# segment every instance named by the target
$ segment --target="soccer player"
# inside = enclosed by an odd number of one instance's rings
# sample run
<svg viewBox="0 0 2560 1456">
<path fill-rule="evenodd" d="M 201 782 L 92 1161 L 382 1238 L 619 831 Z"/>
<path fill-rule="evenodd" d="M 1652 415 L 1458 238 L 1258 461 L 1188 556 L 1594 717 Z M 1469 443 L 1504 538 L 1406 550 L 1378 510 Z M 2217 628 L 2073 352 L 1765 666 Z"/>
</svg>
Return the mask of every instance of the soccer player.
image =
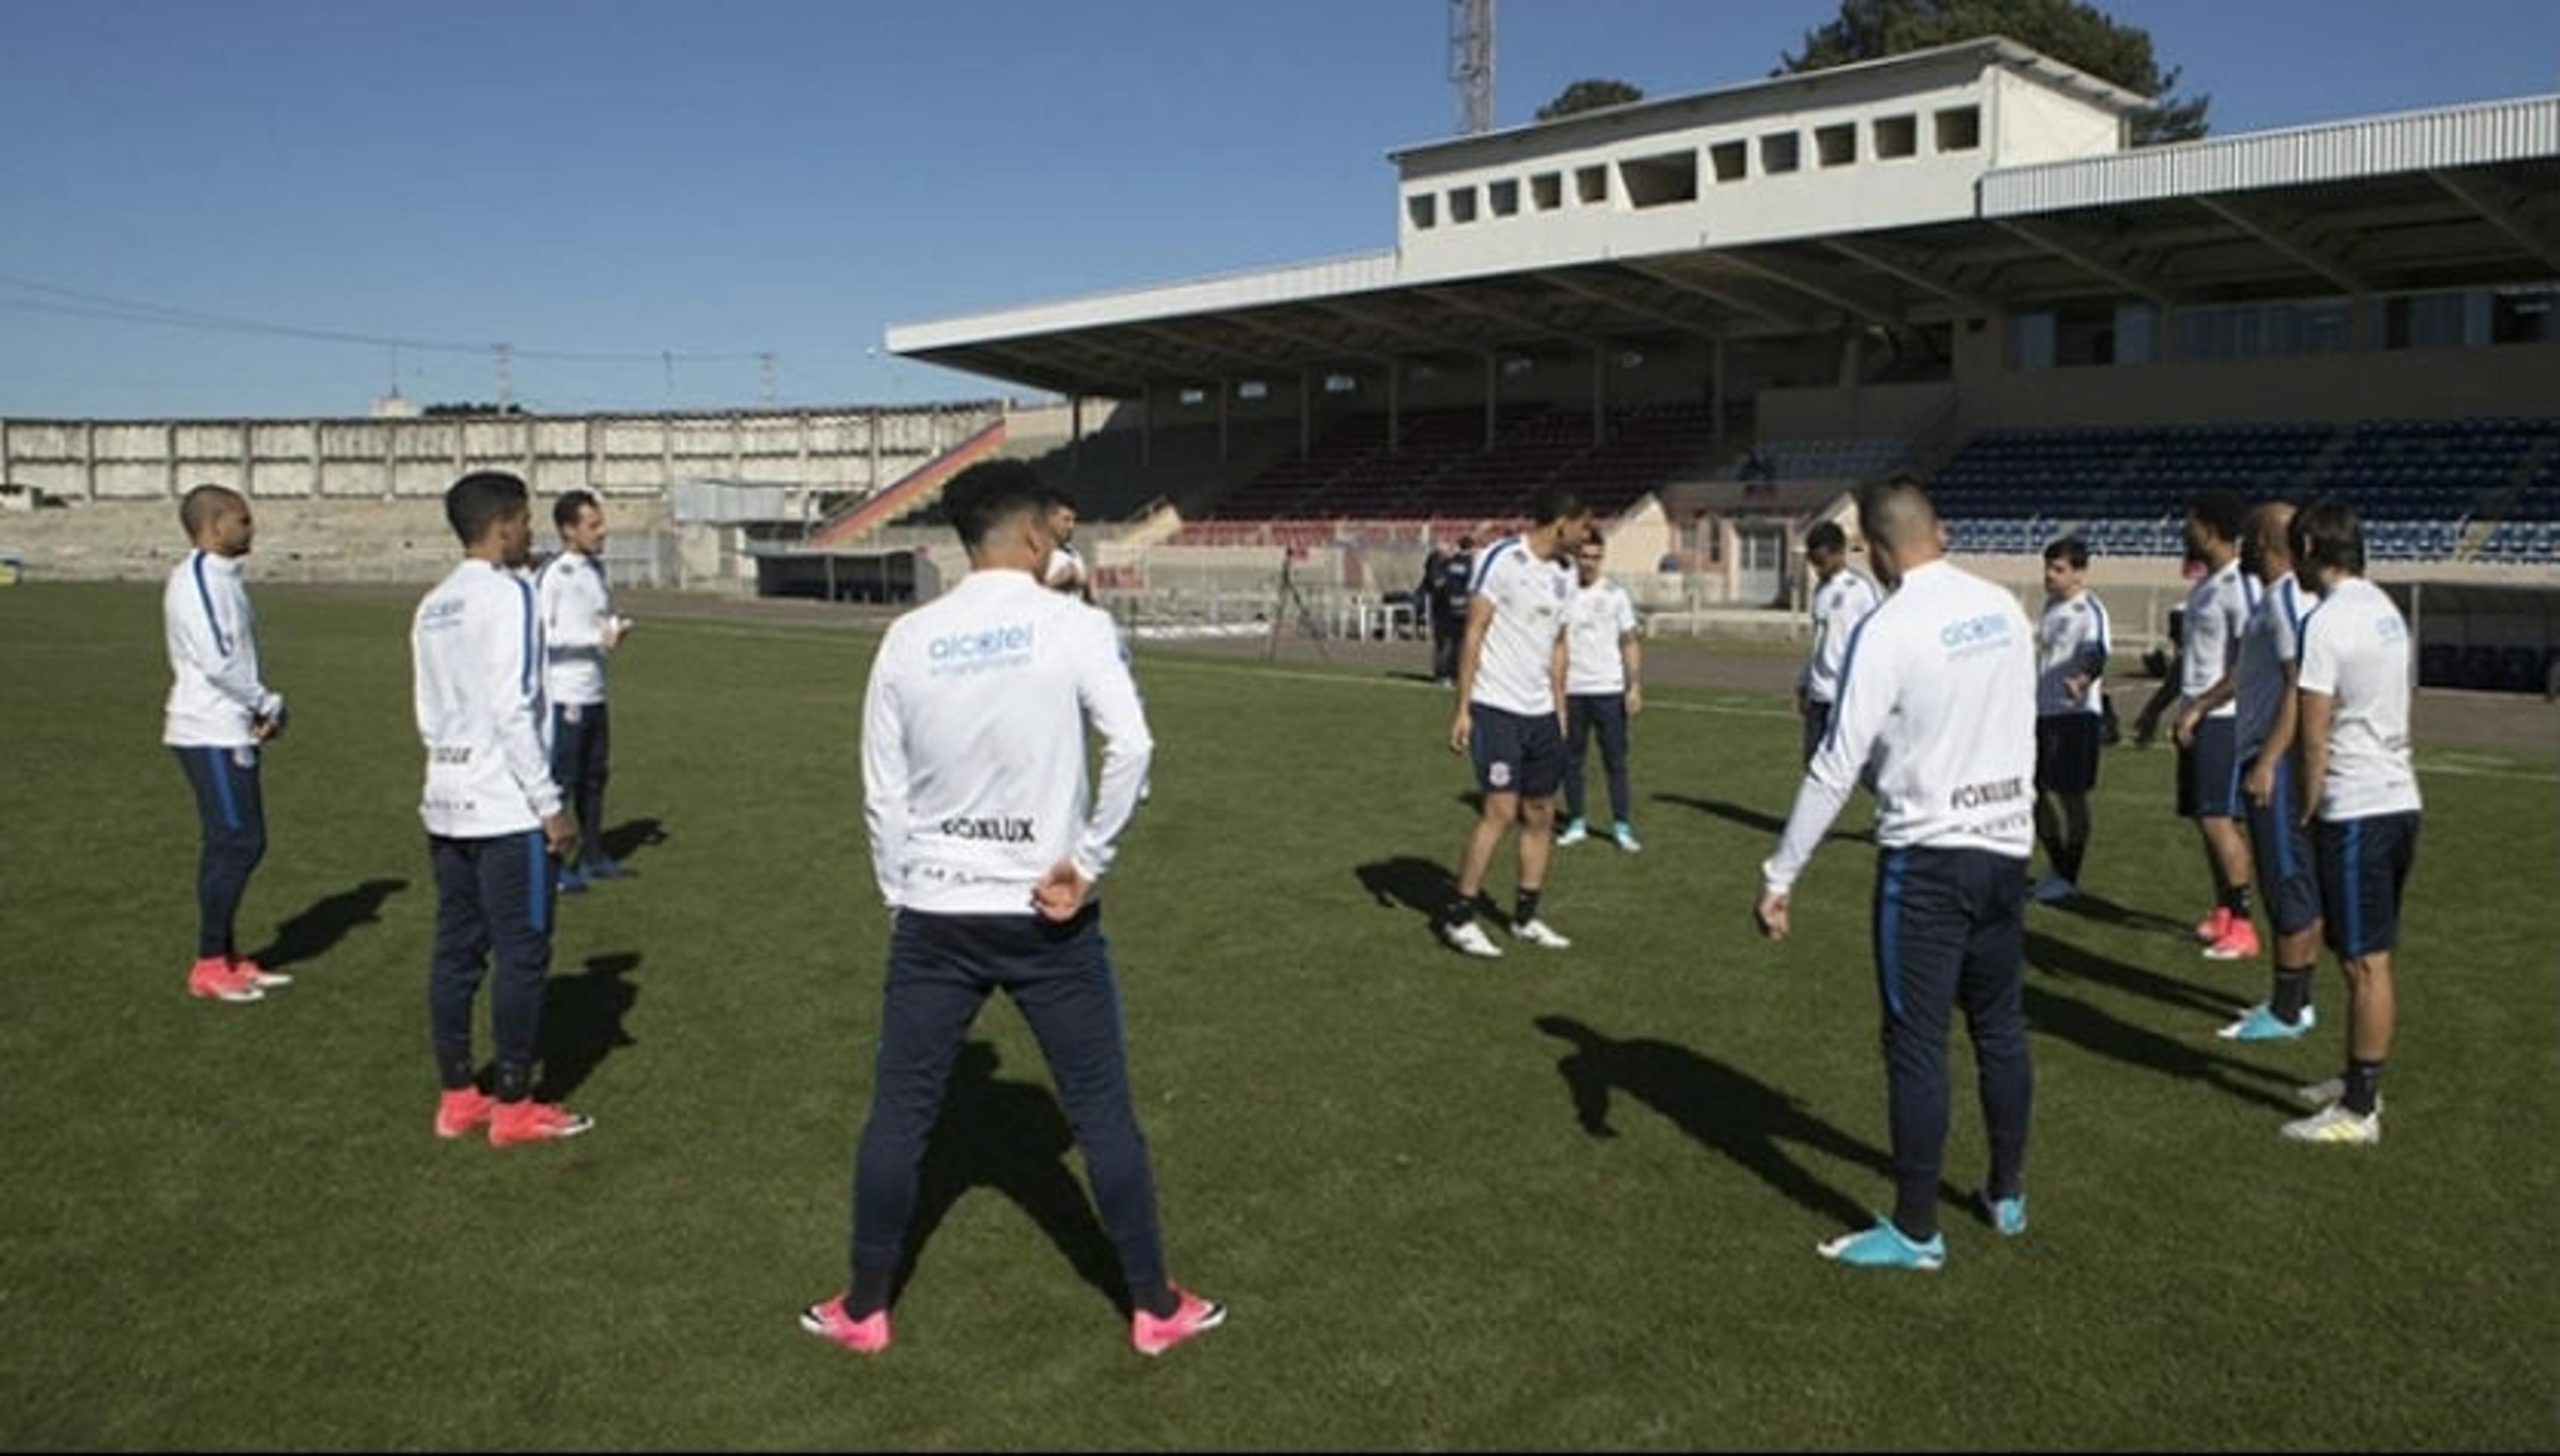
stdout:
<svg viewBox="0 0 2560 1456">
<path fill-rule="evenodd" d="M 2251 513 L 2242 545 L 2242 566 L 2261 585 L 2243 631 L 2239 661 L 2228 694 L 2235 703 L 2235 742 L 2253 863 L 2273 928 L 2274 983 L 2271 998 L 2218 1031 L 2226 1041 L 2298 1040 L 2316 1024 L 2311 1000 L 2322 928 L 2322 908 L 2310 836 L 2300 821 L 2296 669 L 2307 595 L 2300 590 L 2288 535 L 2295 508 L 2286 502 L 2271 502 Z"/>
<path fill-rule="evenodd" d="M 2177 800 L 2178 814 L 2195 820 L 2216 890 L 2216 904 L 2193 929 L 2209 959 L 2248 959 L 2259 952 L 2253 917 L 2249 855 L 2239 824 L 2239 779 L 2233 704 L 2227 679 L 2233 672 L 2257 584 L 2240 568 L 2239 544 L 2249 511 L 2244 499 L 2229 490 L 2208 490 L 2191 499 L 2184 524 L 2187 547 L 2206 566 L 2184 600 L 2179 661 L 2180 693 L 2173 730 L 2179 747 Z"/>
<path fill-rule="evenodd" d="M 209 483 L 191 489 L 181 502 L 180 522 L 193 548 L 170 573 L 163 597 L 164 634 L 173 682 L 164 707 L 163 742 L 171 748 L 194 793 L 200 816 L 201 844 L 197 883 L 199 926 L 197 953 L 185 983 L 190 996 L 236 1003 L 254 1002 L 293 979 L 237 954 L 235 921 L 249 877 L 264 855 L 266 840 L 259 775 L 260 747 L 285 728 L 283 697 L 264 686 L 240 562 L 251 550 L 255 521 L 245 497 Z"/>
<path fill-rule="evenodd" d="M 1547 485 L 1531 497 L 1529 529 L 1490 545 L 1475 565 L 1457 669 L 1456 706 L 1447 740 L 1452 752 L 1472 755 L 1482 801 L 1480 816 L 1464 846 L 1454 895 L 1438 921 L 1439 932 L 1453 947 L 1471 956 L 1498 957 L 1503 953 L 1475 920 L 1477 896 L 1506 827 L 1519 821 L 1517 896 L 1512 931 L 1519 938 L 1549 949 L 1567 949 L 1571 942 L 1538 917 L 1539 897 L 1551 847 L 1554 793 L 1563 775 L 1566 655 L 1563 625 L 1574 585 L 1564 559 L 1588 532 L 1589 508 L 1569 489 Z"/>
<path fill-rule="evenodd" d="M 2048 872 L 2032 892 L 2039 902 L 2059 901 L 2077 893 L 2090 832 L 2088 795 L 2097 783 L 2101 744 L 2102 681 L 2111 650 L 2108 616 L 2101 600 L 2084 586 L 2089 555 L 2085 541 L 2072 536 L 2051 543 L 2044 551 L 2043 582 L 2048 596 L 2038 628 L 2037 735 L 2035 824 L 2048 859 Z"/>
<path fill-rule="evenodd" d="M 2021 1179 L 2033 1080 L 2021 1005 L 2022 913 L 2031 829 L 2036 652 L 2032 630 L 2012 594 L 1943 561 L 1945 531 L 1918 483 L 1899 475 L 1860 493 L 1859 524 L 1880 577 L 1894 590 L 1859 627 L 1845 657 L 1833 723 L 1807 773 L 1775 852 L 1765 863 L 1756 918 L 1764 934 L 1783 941 L 1791 928 L 1791 890 L 1864 770 L 1872 767 L 1879 855 L 1873 902 L 1873 943 L 1881 995 L 1896 1199 L 1891 1216 L 1819 1245 L 1823 1256 L 1852 1265 L 1936 1269 L 1946 1256 L 1937 1218 L 1938 1186 L 1948 1122 L 1947 1033 L 1952 1006 L 1963 1006 L 1972 1040 L 1990 1152 L 1990 1179 L 1977 1198 L 1998 1231 L 2014 1236 L 2026 1227 Z"/>
<path fill-rule="evenodd" d="M 1567 743 L 1564 781 L 1568 821 L 1553 843 L 1562 848 L 1588 838 L 1584 815 L 1586 753 L 1595 729 L 1599 740 L 1614 827 L 1613 838 L 1622 851 L 1633 854 L 1642 850 L 1631 824 L 1628 767 L 1630 722 L 1642 711 L 1642 651 L 1635 608 L 1624 587 L 1601 574 L 1606 548 L 1594 535 L 1587 535 L 1574 552 L 1577 584 L 1567 614 Z"/>
<path fill-rule="evenodd" d="M 571 490 L 556 500 L 553 515 L 563 549 L 536 574 L 536 593 L 546 648 L 545 687 L 551 706 L 551 767 L 553 778 L 574 805 L 582 861 L 561 867 L 560 891 L 581 892 L 590 881 L 616 878 L 622 871 L 604 847 L 603 799 L 609 771 L 610 727 L 606 693 L 606 656 L 616 649 L 631 624 L 613 612 L 603 560 L 605 521 L 598 498 L 586 490 Z"/>
<path fill-rule="evenodd" d="M 2364 546 L 2358 517 L 2346 503 L 2324 499 L 2295 515 L 2288 532 L 2298 573 L 2322 599 L 2303 621 L 2297 685 L 2305 800 L 2296 817 L 2313 828 L 2326 939 L 2348 980 L 2346 1064 L 2343 1076 L 2302 1090 L 2306 1100 L 2325 1104 L 2318 1114 L 2284 1125 L 2284 1136 L 2305 1142 L 2378 1143 L 2382 1105 L 2378 1087 L 2397 1025 L 2393 962 L 2403 889 L 2413 865 L 2422 803 L 2409 749 L 2411 647 L 2407 624 L 2388 596 L 2364 577 Z"/>
<path fill-rule="evenodd" d="M 1847 539 L 1840 525 L 1825 520 L 1814 525 L 1806 535 L 1806 561 L 1817 576 L 1810 607 L 1815 633 L 1813 646 L 1795 681 L 1796 706 L 1802 721 L 1802 758 L 1808 763 L 1825 736 L 1834 707 L 1842 657 L 1857 624 L 1879 603 L 1882 594 L 1868 577 L 1847 567 Z"/>
<path fill-rule="evenodd" d="M 428 996 L 431 1031 L 441 1094 L 433 1126 L 439 1138 L 459 1138 L 484 1125 L 495 1146 L 561 1139 L 588 1131 L 592 1120 L 530 1095 L 552 944 L 557 866 L 573 852 L 576 837 L 551 773 L 543 684 L 542 625 L 532 582 L 523 575 L 533 542 L 530 497 L 524 482 L 510 473 L 478 472 L 462 476 L 445 494 L 445 512 L 466 559 L 420 601 L 411 629 L 415 715 L 426 757 L 421 809 L 438 900 Z M 472 1031 L 474 1001 L 494 955 L 497 975 L 490 1016 L 495 1046 L 494 1098 L 476 1085 Z"/>
<path fill-rule="evenodd" d="M 1437 579 L 1431 583 L 1434 642 L 1434 681 L 1437 686 L 1453 686 L 1456 680 L 1458 657 L 1464 636 L 1474 568 L 1475 543 L 1471 535 L 1462 534 L 1457 540 L 1454 552 L 1442 560 Z"/>
<path fill-rule="evenodd" d="M 1078 520 L 1078 508 L 1072 497 L 1060 490 L 1042 487 L 1041 496 L 1047 527 L 1055 544 L 1043 566 L 1041 579 L 1049 586 L 1087 602 L 1093 601 L 1089 567 L 1072 544 Z"/>
<path fill-rule="evenodd" d="M 889 1300 L 918 1190 L 918 1167 L 966 1031 L 991 993 L 1001 987 L 1031 1024 L 1084 1153 L 1102 1219 L 1116 1247 L 1132 1310 L 1131 1343 L 1151 1357 L 1220 1324 L 1225 1310 L 1174 1284 L 1166 1271 L 1149 1154 L 1131 1102 L 1118 990 L 1093 887 L 1111 864 L 1153 749 L 1147 724 L 1108 615 L 1043 586 L 1039 577 L 1054 547 L 1036 472 L 1020 461 L 987 461 L 960 472 L 944 494 L 972 568 L 949 592 L 895 621 L 878 651 L 867 690 L 862 740 L 867 824 L 878 888 L 890 909 L 891 927 L 871 1109 L 854 1167 L 850 1290 L 802 1311 L 802 1328 L 859 1353 L 876 1354 L 890 1344 Z M 1087 801 L 1086 719 L 1102 738 L 1100 782 Z"/>
</svg>

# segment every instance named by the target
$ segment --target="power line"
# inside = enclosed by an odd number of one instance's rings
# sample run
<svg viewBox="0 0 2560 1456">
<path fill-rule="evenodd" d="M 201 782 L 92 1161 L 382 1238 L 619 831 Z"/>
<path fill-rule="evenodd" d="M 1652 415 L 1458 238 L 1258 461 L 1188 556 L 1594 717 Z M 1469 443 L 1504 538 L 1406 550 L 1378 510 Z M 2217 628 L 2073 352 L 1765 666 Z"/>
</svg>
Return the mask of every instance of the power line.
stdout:
<svg viewBox="0 0 2560 1456">
<path fill-rule="evenodd" d="M 36 280 L 0 275 L 0 286 L 74 301 L 55 304 L 34 299 L 0 297 L 0 307 L 73 316 L 223 332 L 234 332 L 432 352 L 487 355 L 493 344 L 426 340 L 390 335 L 320 328 L 207 312 L 75 289 Z M 741 362 L 760 358 L 757 352 L 702 353 L 667 351 L 644 353 L 516 348 L 510 351 L 514 358 L 563 362 L 640 364 Z"/>
</svg>

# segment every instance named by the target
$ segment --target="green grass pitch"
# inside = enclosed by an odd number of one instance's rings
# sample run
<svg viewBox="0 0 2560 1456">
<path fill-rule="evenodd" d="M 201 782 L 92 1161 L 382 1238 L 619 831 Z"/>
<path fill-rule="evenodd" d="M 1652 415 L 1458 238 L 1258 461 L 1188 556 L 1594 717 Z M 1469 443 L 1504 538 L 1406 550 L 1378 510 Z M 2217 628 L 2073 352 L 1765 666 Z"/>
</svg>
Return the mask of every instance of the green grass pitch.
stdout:
<svg viewBox="0 0 2560 1456">
<path fill-rule="evenodd" d="M 2204 878 L 2191 831 L 2168 816 L 2168 752 L 2109 752 L 2088 878 L 2096 910 L 2031 909 L 2027 992 L 2037 1078 L 2028 1235 L 2007 1242 L 1951 1206 L 1942 1273 L 1850 1272 L 1812 1250 L 1889 1198 L 1866 905 L 1871 850 L 1836 837 L 1798 891 L 1796 938 L 1773 948 L 1748 929 L 1757 867 L 1792 796 L 1796 728 L 1775 698 L 1664 687 L 1637 726 L 1638 857 L 1597 841 L 1558 853 L 1546 907 L 1575 948 L 1476 964 L 1437 947 L 1422 915 L 1466 829 L 1466 770 L 1443 749 L 1446 696 L 1366 669 L 1289 669 L 1148 648 L 1139 672 L 1160 742 L 1153 793 L 1105 890 L 1175 1274 L 1232 1307 L 1227 1328 L 1157 1363 L 1133 1355 L 1063 1119 L 1019 1017 L 992 1005 L 927 1171 L 926 1235 L 887 1356 L 867 1363 L 799 1333 L 794 1310 L 842 1286 L 850 1155 L 864 1110 L 884 933 L 862 837 L 856 729 L 872 635 L 741 622 L 645 621 L 616 663 L 611 816 L 633 877 L 562 904 L 546 1034 L 551 1078 L 600 1126 L 576 1143 L 506 1151 L 434 1140 L 424 989 L 431 912 L 404 637 L 410 594 L 255 586 L 268 673 L 295 711 L 264 771 L 272 846 L 241 919 L 301 980 L 254 1007 L 189 1001 L 194 810 L 157 730 L 166 679 L 154 587 L 39 585 L 0 590 L 0 1443 L 11 1447 L 1322 1448 L 2543 1448 L 2560 1445 L 2560 778 L 2548 753 L 2426 757 L 2427 820 L 2401 946 L 2402 1024 L 2380 1147 L 2303 1148 L 2277 1138 L 2294 1086 L 2336 1070 L 2342 988 L 2324 963 L 2321 1026 L 2305 1045 L 2238 1048 L 2212 1030 L 2266 990 L 2264 965 L 2214 966 L 2182 939 Z M 1981 1126 L 1959 1035 L 1948 1184 L 1962 1193 L 1981 1176 Z"/>
</svg>

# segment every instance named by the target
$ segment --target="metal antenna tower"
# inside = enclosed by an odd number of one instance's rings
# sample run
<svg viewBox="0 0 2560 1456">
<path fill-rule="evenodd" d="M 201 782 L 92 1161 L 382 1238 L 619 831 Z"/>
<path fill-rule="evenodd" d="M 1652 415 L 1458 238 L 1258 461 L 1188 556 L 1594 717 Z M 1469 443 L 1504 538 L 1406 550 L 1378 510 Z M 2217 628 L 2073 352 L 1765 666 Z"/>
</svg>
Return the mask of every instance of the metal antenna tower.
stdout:
<svg viewBox="0 0 2560 1456">
<path fill-rule="evenodd" d="M 506 343 L 492 344 L 494 382 L 498 404 L 502 408 L 512 403 L 512 381 L 511 366 L 512 346 Z"/>
<path fill-rule="evenodd" d="M 1449 0 L 1449 76 L 1459 93 L 1459 133 L 1478 134 L 1494 128 L 1495 49 L 1495 0 Z"/>
<path fill-rule="evenodd" d="M 769 407 L 775 403 L 776 391 L 777 359 L 775 352 L 768 350 L 757 353 L 758 365 L 758 387 L 760 403 Z"/>
</svg>

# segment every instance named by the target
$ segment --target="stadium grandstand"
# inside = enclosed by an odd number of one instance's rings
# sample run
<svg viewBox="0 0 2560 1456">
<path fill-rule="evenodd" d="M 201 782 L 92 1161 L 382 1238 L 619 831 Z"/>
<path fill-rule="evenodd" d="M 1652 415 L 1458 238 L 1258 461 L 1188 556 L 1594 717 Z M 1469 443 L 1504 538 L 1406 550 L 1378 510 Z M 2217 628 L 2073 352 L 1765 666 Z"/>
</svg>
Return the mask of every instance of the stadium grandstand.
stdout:
<svg viewBox="0 0 2560 1456">
<path fill-rule="evenodd" d="M 2560 95 L 2493 100 L 2138 149 L 2126 124 L 2149 100 L 2000 37 L 1616 107 L 1394 150 L 1394 246 L 1369 253 L 1050 301 L 889 328 L 892 352 L 1062 396 L 1067 433 L 1037 452 L 1043 471 L 1079 495 L 1110 586 L 1142 602 L 1182 572 L 1282 551 L 1341 591 L 1393 595 L 1431 543 L 1502 528 L 1535 485 L 1579 486 L 1607 521 L 1610 566 L 1665 623 L 1751 615 L 1798 599 L 1797 540 L 1862 480 L 1907 467 L 1936 488 L 1959 550 L 2027 592 L 2042 544 L 2068 532 L 2090 539 L 2112 588 L 2153 586 L 2126 635 L 2156 636 L 2177 591 L 2181 503 L 2201 486 L 2346 496 L 2364 512 L 2394 590 L 2426 589 L 2451 658 L 2552 654 L 2560 518 Z"/>
</svg>

